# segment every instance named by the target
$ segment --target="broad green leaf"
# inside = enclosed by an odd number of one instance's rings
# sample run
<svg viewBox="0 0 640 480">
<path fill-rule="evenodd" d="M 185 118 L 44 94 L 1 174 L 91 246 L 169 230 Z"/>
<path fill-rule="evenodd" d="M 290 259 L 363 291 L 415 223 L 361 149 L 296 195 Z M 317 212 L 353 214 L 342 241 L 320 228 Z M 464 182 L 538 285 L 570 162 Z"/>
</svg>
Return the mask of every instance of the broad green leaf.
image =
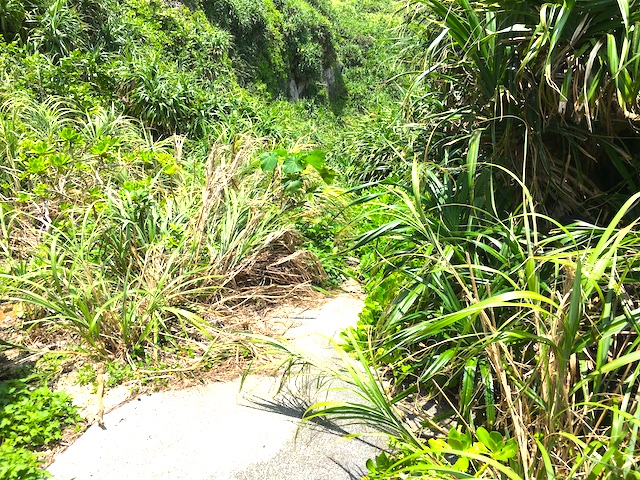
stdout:
<svg viewBox="0 0 640 480">
<path fill-rule="evenodd" d="M 336 171 L 328 167 L 325 166 L 318 171 L 318 172 L 321 177 L 326 184 L 332 184 L 335 179 L 337 175 Z"/>
<path fill-rule="evenodd" d="M 472 443 L 472 439 L 470 433 L 462 433 L 455 428 L 449 429 L 448 438 L 448 442 L 451 447 L 458 450 L 465 450 L 469 448 Z"/>
<path fill-rule="evenodd" d="M 470 462 L 469 458 L 464 456 L 460 456 L 452 466 L 453 469 L 462 472 L 467 472 L 469 468 Z"/>
<path fill-rule="evenodd" d="M 368 459 L 365 465 L 367 469 L 370 473 L 374 471 L 375 465 L 372 459 Z"/>
<path fill-rule="evenodd" d="M 503 445 L 499 453 L 495 457 L 496 461 L 497 460 L 505 461 L 515 457 L 518 452 L 518 445 L 515 439 L 511 438 Z"/>
<path fill-rule="evenodd" d="M 495 444 L 489 432 L 483 427 L 478 427 L 475 433 L 478 440 L 492 452 L 495 451 Z"/>
<path fill-rule="evenodd" d="M 443 450 L 447 448 L 449 446 L 445 440 L 441 438 L 434 438 L 428 440 L 428 445 L 429 443 L 430 448 L 436 451 Z"/>
<path fill-rule="evenodd" d="M 325 167 L 325 153 L 321 150 L 314 150 L 306 155 L 304 158 L 307 164 L 311 165 L 314 168 L 321 174 Z"/>
<path fill-rule="evenodd" d="M 465 452 L 453 449 L 440 449 L 438 453 L 459 456 L 463 456 L 476 461 L 480 464 L 484 465 L 485 464 L 502 473 L 507 478 L 514 480 L 523 480 L 523 478 L 519 475 L 510 467 L 506 466 L 487 456 L 467 451 Z M 437 471 L 443 469 L 436 465 L 433 470 Z M 469 475 L 462 478 L 476 478 Z M 446 473 L 452 473 L 451 471 Z M 440 476 L 435 478 L 441 478 Z M 502 478 L 501 476 L 496 478 Z"/>
<path fill-rule="evenodd" d="M 288 192 L 289 193 L 294 194 L 298 192 L 302 187 L 303 185 L 303 181 L 299 179 L 294 179 L 296 180 L 292 180 L 284 182 L 283 186 L 284 190 Z"/>
<path fill-rule="evenodd" d="M 275 152 L 264 152 L 260 157 L 260 165 L 263 172 L 271 171 L 275 169 L 278 163 L 278 154 Z"/>
<path fill-rule="evenodd" d="M 284 160 L 283 167 L 283 173 L 289 175 L 299 173 L 303 171 L 305 167 L 302 161 L 299 156 L 289 156 Z"/>
<path fill-rule="evenodd" d="M 179 165 L 175 163 L 171 163 L 163 167 L 162 172 L 165 174 L 170 175 L 174 175 L 180 171 Z"/>
</svg>

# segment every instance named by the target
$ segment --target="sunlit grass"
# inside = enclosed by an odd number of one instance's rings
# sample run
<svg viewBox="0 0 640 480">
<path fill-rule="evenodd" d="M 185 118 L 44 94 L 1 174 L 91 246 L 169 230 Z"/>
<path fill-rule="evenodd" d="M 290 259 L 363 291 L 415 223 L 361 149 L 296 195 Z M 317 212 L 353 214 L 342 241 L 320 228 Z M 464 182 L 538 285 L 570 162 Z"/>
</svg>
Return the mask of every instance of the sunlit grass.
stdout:
<svg viewBox="0 0 640 480">
<path fill-rule="evenodd" d="M 414 189 L 386 186 L 385 204 L 378 207 L 387 212 L 388 222 L 363 236 L 358 244 L 365 248 L 377 241 L 380 286 L 391 300 L 378 311 L 363 314 L 359 328 L 345 334 L 345 347 L 355 358 L 344 358 L 343 370 L 311 362 L 327 375 L 337 377 L 364 399 L 363 403 L 320 403 L 309 408 L 310 419 L 320 416 L 363 422 L 389 435 L 398 449 L 396 456 L 371 465 L 371 478 L 400 478 L 407 473 L 428 472 L 450 478 L 483 473 L 491 477 L 532 478 L 546 475 L 591 477 L 626 475 L 635 470 L 638 404 L 636 397 L 639 364 L 637 319 L 640 311 L 633 297 L 638 285 L 638 221 L 625 220 L 640 194 L 631 197 L 609 225 L 602 227 L 581 223 L 562 225 L 536 213 L 526 188 L 521 210 L 501 217 L 486 174 L 492 166 L 468 166 L 478 170 L 475 176 L 444 177 L 427 165 L 424 175 L 414 166 Z M 429 400 L 440 402 L 444 415 L 435 420 L 420 406 Z M 466 463 L 455 465 L 448 455 L 467 458 Z M 449 433 L 443 440 L 428 440 L 442 432 Z M 484 431 L 496 432 L 494 441 L 485 436 Z M 476 206 L 469 206 L 468 198 L 476 198 Z M 447 417 L 454 423 L 439 423 Z"/>
</svg>

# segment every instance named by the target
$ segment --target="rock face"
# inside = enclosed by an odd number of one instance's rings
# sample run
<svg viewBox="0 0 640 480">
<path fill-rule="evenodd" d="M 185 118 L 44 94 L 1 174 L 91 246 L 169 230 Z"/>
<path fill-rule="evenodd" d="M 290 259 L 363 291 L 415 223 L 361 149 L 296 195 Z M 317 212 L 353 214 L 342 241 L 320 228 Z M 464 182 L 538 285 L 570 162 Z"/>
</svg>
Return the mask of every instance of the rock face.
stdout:
<svg viewBox="0 0 640 480">
<path fill-rule="evenodd" d="M 257 0 L 249 2 L 239 2 L 232 0 L 202 0 L 200 4 L 209 21 L 232 34 L 233 38 L 232 56 L 237 68 L 246 78 L 239 79 L 248 83 L 261 80 L 273 94 L 283 94 L 292 101 L 322 93 L 330 97 L 341 70 L 337 62 L 333 28 L 325 9 L 330 7 L 318 7 L 316 2 L 304 0 Z"/>
<path fill-rule="evenodd" d="M 343 83 L 342 78 L 342 72 L 344 67 L 341 63 L 337 62 L 330 67 L 325 69 L 323 73 L 323 78 L 326 90 L 330 96 L 336 93 L 340 88 Z"/>
<path fill-rule="evenodd" d="M 339 80 L 342 73 L 343 66 L 338 62 L 334 62 L 333 64 L 323 69 L 320 83 L 324 88 L 326 96 L 330 98 L 335 95 L 341 83 Z M 297 80 L 294 78 L 290 78 L 288 84 L 288 89 L 287 91 L 289 100 L 296 101 L 305 97 L 309 90 L 310 84 L 314 83 L 308 80 Z"/>
<path fill-rule="evenodd" d="M 323 79 L 326 90 L 329 92 L 335 87 L 336 83 L 336 72 L 340 75 L 341 69 L 339 63 L 327 68 L 323 72 Z"/>
<path fill-rule="evenodd" d="M 304 92 L 305 87 L 306 89 L 307 83 L 303 82 L 298 83 L 295 79 L 291 78 L 289 82 L 288 94 L 288 98 L 293 101 L 299 100 Z"/>
</svg>

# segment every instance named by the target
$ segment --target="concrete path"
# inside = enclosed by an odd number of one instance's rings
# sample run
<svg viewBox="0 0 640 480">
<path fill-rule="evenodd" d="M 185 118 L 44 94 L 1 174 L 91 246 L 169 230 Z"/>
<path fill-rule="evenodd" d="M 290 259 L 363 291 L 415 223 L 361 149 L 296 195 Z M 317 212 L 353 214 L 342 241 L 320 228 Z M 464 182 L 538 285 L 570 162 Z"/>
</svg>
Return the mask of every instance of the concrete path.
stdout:
<svg viewBox="0 0 640 480">
<path fill-rule="evenodd" d="M 95 424 L 66 451 L 59 455 L 49 469 L 55 480 L 171 479 L 176 480 L 324 480 L 359 479 L 366 473 L 365 461 L 379 453 L 380 437 L 345 439 L 343 430 L 334 425 L 321 427 L 315 424 L 306 424 L 300 429 L 300 415 L 309 404 L 325 398 L 312 398 L 317 394 L 307 389 L 291 388 L 293 395 L 276 395 L 279 380 L 269 377 L 249 376 L 240 392 L 240 381 L 217 383 L 185 390 L 162 392 L 140 397 L 105 415 L 105 430 Z M 316 311 L 306 311 L 301 325 L 287 332 L 296 346 L 317 355 L 332 355 L 328 339 L 348 325 L 354 325 L 363 302 L 344 294 L 331 300 Z M 331 399 L 338 399 L 344 393 L 334 392 Z"/>
</svg>

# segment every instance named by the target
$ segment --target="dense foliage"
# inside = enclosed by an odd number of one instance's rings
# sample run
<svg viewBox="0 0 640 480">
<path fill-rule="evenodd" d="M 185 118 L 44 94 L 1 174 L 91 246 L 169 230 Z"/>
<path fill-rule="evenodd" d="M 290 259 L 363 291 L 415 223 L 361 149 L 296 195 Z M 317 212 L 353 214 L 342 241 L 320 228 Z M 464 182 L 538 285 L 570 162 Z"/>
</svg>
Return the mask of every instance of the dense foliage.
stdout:
<svg viewBox="0 0 640 480">
<path fill-rule="evenodd" d="M 350 246 L 360 258 L 368 295 L 358 328 L 344 333 L 344 370 L 326 369 L 350 384 L 364 401 L 356 404 L 322 404 L 310 408 L 309 418 L 323 415 L 368 422 L 391 437 L 393 450 L 369 461 L 369 478 L 437 477 L 442 478 L 635 478 L 638 462 L 638 251 L 638 101 L 640 89 L 640 8 L 635 0 L 556 1 L 408 0 L 404 2 L 324 0 L 192 0 L 182 3 L 157 0 L 0 0 L 0 279 L 0 300 L 25 304 L 25 323 L 41 332 L 63 331 L 98 358 L 154 363 L 169 351 L 181 362 L 249 355 L 250 350 L 207 321 L 214 313 L 253 299 L 278 298 L 277 289 L 294 290 L 299 284 L 337 282 L 344 273 L 345 232 L 361 233 Z M 348 193 L 333 184 L 336 180 L 353 188 Z M 436 415 L 422 406 L 436 403 Z"/>
<path fill-rule="evenodd" d="M 345 105 L 351 94 L 362 97 L 369 92 L 335 92 L 341 76 L 337 63 L 337 38 L 349 47 L 360 34 L 354 25 L 337 28 L 349 14 L 321 2 L 203 2 L 181 6 L 158 1 L 94 2 L 55 1 L 6 4 L 0 60 L 4 80 L 0 85 L 0 157 L 0 223 L 2 227 L 0 270 L 3 280 L 0 291 L 8 300 L 26 302 L 32 322 L 72 329 L 94 351 L 104 356 L 145 356 L 145 350 L 194 332 L 209 338 L 202 320 L 208 304 L 226 304 L 225 298 L 256 287 L 311 281 L 338 281 L 340 261 L 319 231 L 305 224 L 320 204 L 326 217 L 317 223 L 332 223 L 334 194 L 322 191 L 338 174 L 308 142 L 330 146 L 341 120 L 331 112 L 338 98 Z M 371 39 L 350 55 L 349 65 L 369 63 L 376 41 Z M 276 148 L 282 162 L 260 168 L 260 153 Z M 280 255 L 292 257 L 280 266 L 283 272 L 259 272 Z M 323 258 L 332 278 L 328 278 L 314 253 L 291 256 L 305 244 Z M 287 94 L 309 99 L 292 104 L 283 98 Z M 385 19 L 372 4 L 371 14 L 380 25 Z M 322 77 L 332 68 L 331 81 Z M 289 92 L 289 80 L 297 91 Z"/>
<path fill-rule="evenodd" d="M 324 155 L 340 138 L 346 121 L 361 113 L 358 100 L 371 96 L 363 78 L 379 42 L 368 33 L 389 20 L 386 1 L 370 4 L 371 21 L 360 28 L 352 20 L 353 5 L 300 0 L 169 2 L 154 0 L 97 1 L 89 0 L 0 1 L 0 304 L 23 312 L 15 320 L 15 343 L 63 338 L 66 348 L 79 349 L 107 364 L 127 363 L 143 368 L 205 368 L 228 358 L 241 359 L 256 350 L 241 338 L 229 313 L 239 305 L 271 302 L 314 284 L 326 287 L 342 281 L 344 262 L 334 241 L 344 207 L 341 189 L 330 185 L 338 174 L 335 155 Z M 42 478 L 38 458 L 28 451 L 61 437 L 57 414 L 67 405 L 66 399 L 47 390 L 4 380 L 0 381 L 0 477 L 17 479 Z M 13 350 L 13 343 L 0 340 L 2 350 Z M 348 89 L 342 71 L 354 77 Z M 379 69 L 378 82 L 388 76 Z M 12 364 L 2 356 L 3 366 Z"/>
<path fill-rule="evenodd" d="M 438 1 L 411 1 L 411 27 L 419 31 L 423 40 L 413 47 L 428 67 L 418 79 L 417 84 L 439 77 L 432 85 L 442 91 L 437 106 L 423 95 L 432 95 L 430 89 L 411 98 L 413 108 L 434 107 L 425 117 L 432 123 L 440 122 L 431 151 L 432 160 L 441 164 L 444 144 L 450 150 L 451 135 L 463 142 L 458 148 L 464 150 L 464 134 L 482 133 L 483 158 L 518 172 L 540 205 L 541 211 L 557 219 L 578 215 L 591 220 L 608 221 L 629 195 L 638 190 L 633 172 L 638 163 L 635 154 L 640 84 L 638 49 L 640 11 L 634 2 L 606 1 L 602 2 Z"/>
<path fill-rule="evenodd" d="M 366 422 L 390 435 L 396 448 L 394 455 L 383 454 L 369 464 L 369 478 L 407 478 L 417 476 L 441 478 L 636 478 L 638 461 L 638 302 L 637 170 L 638 108 L 639 9 L 634 1 L 534 2 L 435 1 L 421 0 L 406 4 L 406 63 L 420 71 L 403 104 L 405 119 L 430 131 L 427 143 L 402 144 L 390 169 L 397 175 L 363 198 L 372 207 L 363 214 L 374 226 L 355 243 L 372 267 L 367 303 L 357 329 L 345 333 L 345 350 L 367 367 L 363 370 L 346 357 L 344 371 L 317 365 L 352 385 L 362 403 L 325 403 L 310 407 L 309 418 L 325 415 Z"/>
</svg>

